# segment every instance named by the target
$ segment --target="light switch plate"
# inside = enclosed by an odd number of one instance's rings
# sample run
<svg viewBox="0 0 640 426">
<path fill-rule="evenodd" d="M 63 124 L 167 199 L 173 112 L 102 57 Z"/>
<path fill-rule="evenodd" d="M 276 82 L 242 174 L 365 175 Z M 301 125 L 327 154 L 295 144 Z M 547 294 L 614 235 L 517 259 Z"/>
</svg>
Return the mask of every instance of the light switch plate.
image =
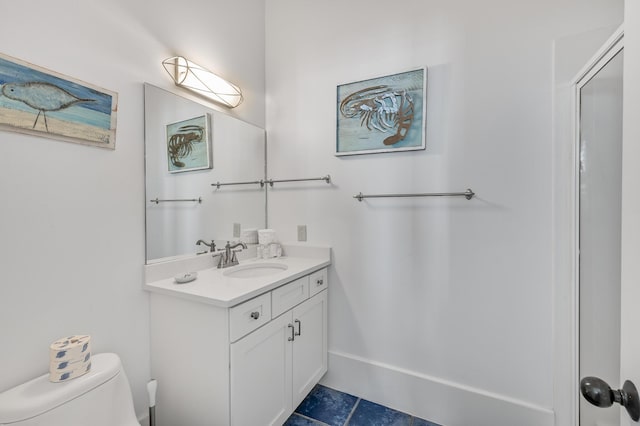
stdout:
<svg viewBox="0 0 640 426">
<path fill-rule="evenodd" d="M 307 226 L 305 225 L 298 225 L 297 229 L 298 241 L 307 241 Z"/>
<path fill-rule="evenodd" d="M 239 223 L 234 223 L 233 226 L 233 236 L 234 238 L 238 238 L 241 237 L 241 224 Z"/>
</svg>

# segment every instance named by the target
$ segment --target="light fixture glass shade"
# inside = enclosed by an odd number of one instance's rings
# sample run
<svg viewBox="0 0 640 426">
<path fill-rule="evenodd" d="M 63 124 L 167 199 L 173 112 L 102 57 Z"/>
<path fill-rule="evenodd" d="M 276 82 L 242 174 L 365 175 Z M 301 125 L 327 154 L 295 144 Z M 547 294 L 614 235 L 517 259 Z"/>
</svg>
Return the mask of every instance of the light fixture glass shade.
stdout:
<svg viewBox="0 0 640 426">
<path fill-rule="evenodd" d="M 192 62 L 181 56 L 177 56 L 167 59 L 162 62 L 165 69 L 172 78 L 176 85 L 186 88 L 209 98 L 214 101 L 230 108 L 236 108 L 243 100 L 242 92 L 240 88 L 199 65 Z"/>
</svg>

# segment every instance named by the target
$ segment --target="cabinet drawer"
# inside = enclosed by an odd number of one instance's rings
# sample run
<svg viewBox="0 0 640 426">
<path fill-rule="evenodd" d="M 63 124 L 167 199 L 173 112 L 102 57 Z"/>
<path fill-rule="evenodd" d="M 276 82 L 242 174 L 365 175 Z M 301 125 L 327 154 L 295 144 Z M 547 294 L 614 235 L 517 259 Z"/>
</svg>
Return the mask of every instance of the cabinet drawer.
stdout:
<svg viewBox="0 0 640 426">
<path fill-rule="evenodd" d="M 325 268 L 314 273 L 310 275 L 309 281 L 310 288 L 310 297 L 327 288 L 328 284 L 327 277 L 327 269 Z"/>
<path fill-rule="evenodd" d="M 272 315 L 274 318 L 290 309 L 296 305 L 309 298 L 309 277 L 306 276 L 276 289 L 272 291 Z"/>
<path fill-rule="evenodd" d="M 235 341 L 271 320 L 271 293 L 267 293 L 231 308 L 229 312 L 230 336 L 231 343 Z"/>
</svg>

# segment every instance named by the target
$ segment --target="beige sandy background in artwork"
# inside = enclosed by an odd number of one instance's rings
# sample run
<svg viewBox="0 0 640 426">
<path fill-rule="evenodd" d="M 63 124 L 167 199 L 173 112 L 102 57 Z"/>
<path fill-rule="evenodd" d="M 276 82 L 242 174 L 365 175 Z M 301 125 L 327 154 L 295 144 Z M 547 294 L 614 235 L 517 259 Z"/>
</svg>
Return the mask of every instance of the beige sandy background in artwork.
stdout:
<svg viewBox="0 0 640 426">
<path fill-rule="evenodd" d="M 71 142 L 101 146 L 109 146 L 111 139 L 111 131 L 91 126 L 59 120 L 48 116 L 47 118 L 48 132 L 45 126 L 45 122 L 41 114 L 34 129 L 33 124 L 36 119 L 37 114 L 0 107 L 0 129 L 59 139 Z"/>
</svg>

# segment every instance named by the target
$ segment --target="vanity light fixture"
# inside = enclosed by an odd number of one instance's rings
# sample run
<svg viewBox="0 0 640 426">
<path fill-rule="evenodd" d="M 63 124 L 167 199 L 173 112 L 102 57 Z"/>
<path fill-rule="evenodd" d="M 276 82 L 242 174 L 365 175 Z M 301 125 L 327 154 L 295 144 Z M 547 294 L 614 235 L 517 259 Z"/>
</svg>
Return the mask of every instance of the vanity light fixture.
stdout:
<svg viewBox="0 0 640 426">
<path fill-rule="evenodd" d="M 176 56 L 167 59 L 162 62 L 165 69 L 172 78 L 176 85 L 191 90 L 227 107 L 234 108 L 238 106 L 243 100 L 242 92 L 240 88 L 199 65 L 192 62 L 181 56 Z"/>
</svg>

